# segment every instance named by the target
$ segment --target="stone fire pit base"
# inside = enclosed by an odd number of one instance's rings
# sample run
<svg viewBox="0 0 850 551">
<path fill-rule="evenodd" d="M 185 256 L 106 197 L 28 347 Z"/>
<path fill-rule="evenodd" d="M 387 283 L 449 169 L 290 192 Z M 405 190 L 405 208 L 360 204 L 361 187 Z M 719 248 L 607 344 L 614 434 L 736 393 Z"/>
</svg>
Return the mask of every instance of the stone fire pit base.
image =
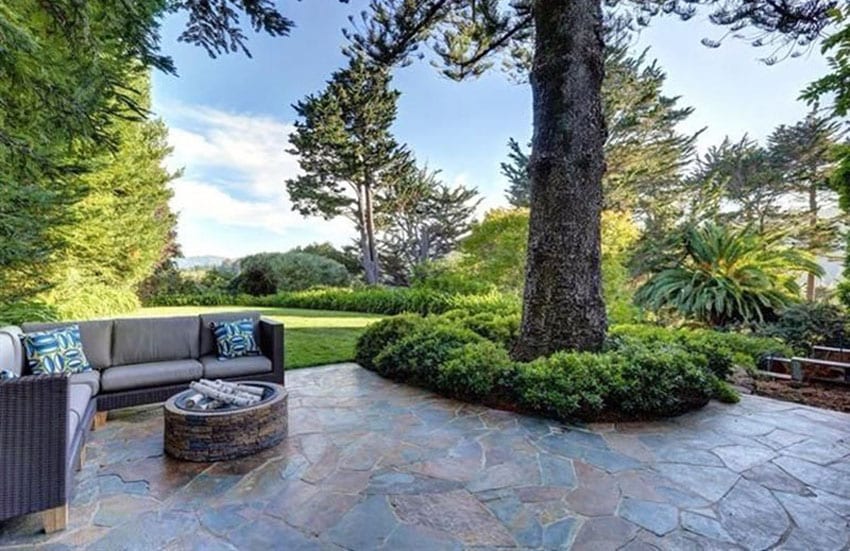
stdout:
<svg viewBox="0 0 850 551">
<path fill-rule="evenodd" d="M 273 389 L 272 395 L 255 405 L 243 408 L 206 411 L 190 411 L 177 406 L 184 391 L 172 397 L 164 404 L 164 446 L 166 454 L 178 459 L 197 462 L 210 462 L 228 460 L 246 456 L 276 445 L 286 437 L 288 428 L 287 403 L 287 393 L 282 386 L 270 383 L 248 381 L 244 383 Z"/>
</svg>

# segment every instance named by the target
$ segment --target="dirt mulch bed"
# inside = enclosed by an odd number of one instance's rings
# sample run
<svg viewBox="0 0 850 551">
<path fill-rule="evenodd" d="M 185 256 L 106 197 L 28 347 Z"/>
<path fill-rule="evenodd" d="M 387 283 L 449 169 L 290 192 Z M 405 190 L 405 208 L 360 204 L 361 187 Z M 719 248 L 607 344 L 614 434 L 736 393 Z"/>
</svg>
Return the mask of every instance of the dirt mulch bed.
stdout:
<svg viewBox="0 0 850 551">
<path fill-rule="evenodd" d="M 755 378 L 742 370 L 733 375 L 732 382 L 743 389 L 757 395 L 765 396 L 785 401 L 794 402 L 827 409 L 850 413 L 850 387 L 836 384 L 814 382 L 802 384 L 790 381 L 761 378 Z"/>
</svg>

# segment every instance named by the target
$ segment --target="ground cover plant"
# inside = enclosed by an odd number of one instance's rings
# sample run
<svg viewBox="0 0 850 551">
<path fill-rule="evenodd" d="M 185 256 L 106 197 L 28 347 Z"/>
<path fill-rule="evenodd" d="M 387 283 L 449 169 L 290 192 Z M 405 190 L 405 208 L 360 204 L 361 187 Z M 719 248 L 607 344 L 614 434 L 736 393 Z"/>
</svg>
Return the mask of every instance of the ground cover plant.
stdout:
<svg viewBox="0 0 850 551">
<path fill-rule="evenodd" d="M 354 360 L 355 343 L 368 325 L 381 319 L 381 316 L 357 313 L 276 308 L 251 308 L 261 312 L 263 316 L 282 322 L 285 326 L 285 369 L 293 369 Z M 243 307 L 206 307 L 188 306 L 186 307 L 164 307 L 144 308 L 135 313 L 136 316 L 169 316 L 190 315 L 211 312 L 247 310 Z"/>
</svg>

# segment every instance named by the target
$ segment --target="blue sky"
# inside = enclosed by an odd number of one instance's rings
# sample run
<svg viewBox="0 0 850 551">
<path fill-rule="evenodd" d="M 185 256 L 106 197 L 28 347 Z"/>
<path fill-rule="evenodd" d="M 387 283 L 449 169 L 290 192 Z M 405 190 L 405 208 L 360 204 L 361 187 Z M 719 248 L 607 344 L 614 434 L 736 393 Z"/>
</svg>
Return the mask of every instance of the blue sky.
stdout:
<svg viewBox="0 0 850 551">
<path fill-rule="evenodd" d="M 184 177 L 174 182 L 173 208 L 181 214 L 177 235 L 186 256 L 210 254 L 232 258 L 259 251 L 283 251 L 297 245 L 318 241 L 348 244 L 354 229 L 344 220 L 305 219 L 290 209 L 283 182 L 298 171 L 297 160 L 285 152 L 294 114 L 290 104 L 322 88 L 331 72 L 343 64 L 341 28 L 347 24 L 347 15 L 359 13 L 366 2 L 356 0 L 344 5 L 328 1 L 286 2 L 284 12 L 298 23 L 290 38 L 275 38 L 251 34 L 249 45 L 254 58 L 232 54 L 212 61 L 202 49 L 176 42 L 184 21 L 178 16 L 164 21 L 163 47 L 175 60 L 180 76 L 154 75 L 154 110 L 168 123 L 174 153 L 168 163 L 173 168 L 184 168 Z M 702 37 L 717 38 L 724 32 L 699 16 L 687 22 L 662 17 L 641 32 L 634 46 L 636 52 L 649 47 L 649 58 L 657 58 L 668 75 L 666 94 L 682 96 L 681 104 L 695 106 L 695 114 L 681 126 L 684 132 L 707 128 L 698 145 L 703 149 L 727 136 L 763 138 L 778 124 L 795 122 L 805 114 L 806 106 L 795 99 L 804 85 L 826 72 L 826 64 L 817 51 L 770 67 L 757 60 L 766 53 L 731 39 L 718 49 L 709 49 L 699 44 Z M 531 98 L 528 86 L 513 83 L 497 70 L 478 80 L 458 83 L 443 78 L 425 61 L 397 71 L 393 85 L 402 92 L 394 133 L 400 141 L 407 143 L 421 161 L 441 170 L 444 181 L 477 187 L 484 198 L 482 209 L 503 205 L 504 178 L 498 172 L 510 136 L 526 141 L 531 135 Z"/>
</svg>

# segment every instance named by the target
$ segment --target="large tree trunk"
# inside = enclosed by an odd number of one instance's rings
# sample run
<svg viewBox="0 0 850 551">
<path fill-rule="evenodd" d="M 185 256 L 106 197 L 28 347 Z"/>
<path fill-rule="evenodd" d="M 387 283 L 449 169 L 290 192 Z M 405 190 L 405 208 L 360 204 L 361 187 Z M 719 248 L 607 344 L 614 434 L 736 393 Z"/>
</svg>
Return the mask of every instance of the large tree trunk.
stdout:
<svg viewBox="0 0 850 551">
<path fill-rule="evenodd" d="M 366 245 L 364 252 L 364 267 L 366 274 L 366 282 L 371 285 L 378 283 L 380 275 L 380 270 L 376 244 L 372 198 L 372 191 L 371 186 L 365 186 L 364 191 L 365 202 L 364 209 L 364 222 Z"/>
<path fill-rule="evenodd" d="M 531 188 L 529 240 L 521 333 L 512 355 L 517 359 L 528 360 L 564 349 L 597 350 L 604 341 L 607 323 L 601 284 L 601 217 L 605 129 L 601 103 L 603 71 L 602 15 L 599 0 L 536 0 L 533 6 L 535 30 L 535 51 L 531 75 L 534 115 L 534 131 L 529 168 Z"/>
<path fill-rule="evenodd" d="M 357 191 L 357 223 L 359 234 L 360 262 L 364 270 L 364 277 L 368 285 L 376 284 L 378 280 L 378 269 L 372 253 L 374 246 L 370 244 L 370 235 L 368 229 L 371 217 L 367 216 L 367 188 L 360 186 Z M 374 243 L 374 235 L 372 235 L 371 243 Z"/>
<path fill-rule="evenodd" d="M 809 189 L 809 208 L 810 244 L 810 250 L 814 251 L 817 231 L 818 217 L 817 189 L 816 184 L 812 182 Z M 812 302 L 815 300 L 816 280 L 816 275 L 812 273 L 807 273 L 806 296 L 807 302 Z"/>
</svg>

